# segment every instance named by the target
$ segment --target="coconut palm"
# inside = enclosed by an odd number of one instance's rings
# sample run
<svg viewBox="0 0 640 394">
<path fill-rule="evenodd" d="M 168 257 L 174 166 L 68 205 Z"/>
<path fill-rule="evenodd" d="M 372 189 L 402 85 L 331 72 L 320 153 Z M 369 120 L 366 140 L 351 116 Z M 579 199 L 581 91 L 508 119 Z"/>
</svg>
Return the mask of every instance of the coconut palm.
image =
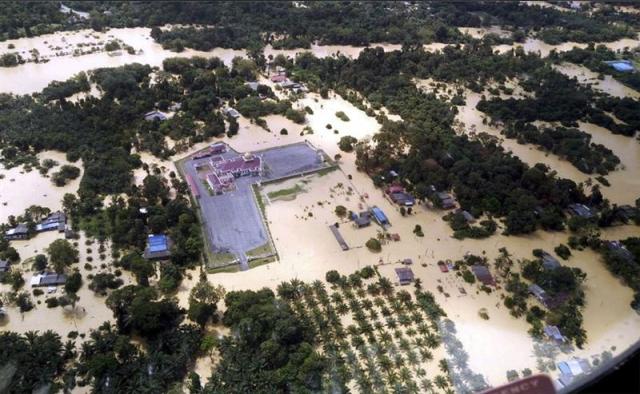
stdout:
<svg viewBox="0 0 640 394">
<path fill-rule="evenodd" d="M 428 350 L 421 349 L 420 352 L 421 357 L 423 362 L 428 362 L 433 360 L 433 354 Z"/>
<path fill-rule="evenodd" d="M 379 297 L 375 297 L 374 301 L 373 301 L 375 305 L 379 308 L 383 308 L 386 304 L 385 300 L 383 298 Z"/>
<path fill-rule="evenodd" d="M 447 387 L 448 387 L 448 381 L 444 376 L 440 375 L 439 375 L 434 378 L 434 382 L 435 386 L 443 390 Z"/>
<path fill-rule="evenodd" d="M 422 378 L 420 382 L 420 388 L 426 393 L 430 393 L 433 391 L 433 387 L 434 387 L 433 383 L 430 379 L 426 378 Z"/>
<path fill-rule="evenodd" d="M 415 329 L 413 328 L 408 328 L 405 333 L 406 333 L 407 336 L 412 337 L 416 335 L 417 333 Z"/>
<path fill-rule="evenodd" d="M 402 367 L 399 371 L 399 378 L 402 383 L 406 385 L 408 383 L 413 380 L 412 379 L 412 375 L 410 370 L 406 367 Z"/>
<path fill-rule="evenodd" d="M 417 365 L 419 362 L 418 356 L 417 356 L 416 352 L 412 350 L 408 350 L 406 353 L 406 357 L 409 364 L 413 366 Z"/>
<path fill-rule="evenodd" d="M 433 349 L 437 348 L 440 344 L 440 339 L 434 334 L 430 332 L 425 336 L 425 339 L 428 347 L 432 349 Z"/>
<path fill-rule="evenodd" d="M 380 287 L 381 292 L 386 296 L 390 296 L 393 292 L 393 285 L 390 280 L 385 277 L 380 277 L 382 278 L 379 278 L 378 284 Z"/>
<path fill-rule="evenodd" d="M 426 375 L 426 370 L 422 368 L 417 368 L 415 371 L 417 377 L 424 378 Z"/>
</svg>

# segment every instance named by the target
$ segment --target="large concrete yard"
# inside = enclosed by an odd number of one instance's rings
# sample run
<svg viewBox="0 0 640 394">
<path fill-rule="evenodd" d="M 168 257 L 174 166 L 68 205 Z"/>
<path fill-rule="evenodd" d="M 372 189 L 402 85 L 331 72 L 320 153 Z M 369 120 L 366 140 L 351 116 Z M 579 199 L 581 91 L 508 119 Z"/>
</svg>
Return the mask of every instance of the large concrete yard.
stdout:
<svg viewBox="0 0 640 394">
<path fill-rule="evenodd" d="M 243 176 L 235 179 L 235 189 L 213 196 L 206 182 L 206 171 L 196 169 L 196 165 L 206 165 L 212 158 L 188 159 L 179 164 L 184 174 L 192 178 L 200 196 L 197 200 L 202 214 L 205 235 L 209 240 L 213 254 L 232 253 L 240 262 L 240 268 L 244 270 L 248 269 L 247 252 L 267 244 L 269 238 L 252 190 L 252 185 L 259 182 L 275 180 L 297 174 L 321 169 L 327 166 L 322 157 L 323 154 L 304 142 L 251 153 L 262 158 L 264 169 L 262 176 Z M 231 150 L 221 155 L 226 160 L 242 154 Z"/>
</svg>

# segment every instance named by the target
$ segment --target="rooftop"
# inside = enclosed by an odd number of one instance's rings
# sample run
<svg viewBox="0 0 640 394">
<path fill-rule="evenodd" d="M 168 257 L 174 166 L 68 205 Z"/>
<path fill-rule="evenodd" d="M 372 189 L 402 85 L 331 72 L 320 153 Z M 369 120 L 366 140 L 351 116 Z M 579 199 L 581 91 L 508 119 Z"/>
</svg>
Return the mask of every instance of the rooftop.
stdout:
<svg viewBox="0 0 640 394">
<path fill-rule="evenodd" d="M 402 284 L 406 284 L 412 282 L 414 279 L 414 274 L 411 268 L 405 267 L 401 267 L 395 269 L 396 274 L 400 283 Z"/>
<path fill-rule="evenodd" d="M 165 235 L 160 234 L 158 235 L 152 235 L 154 234 L 148 236 L 147 242 L 147 246 L 144 253 L 144 257 L 148 259 L 166 258 L 171 255 L 170 248 L 170 242 L 169 238 Z"/>
</svg>

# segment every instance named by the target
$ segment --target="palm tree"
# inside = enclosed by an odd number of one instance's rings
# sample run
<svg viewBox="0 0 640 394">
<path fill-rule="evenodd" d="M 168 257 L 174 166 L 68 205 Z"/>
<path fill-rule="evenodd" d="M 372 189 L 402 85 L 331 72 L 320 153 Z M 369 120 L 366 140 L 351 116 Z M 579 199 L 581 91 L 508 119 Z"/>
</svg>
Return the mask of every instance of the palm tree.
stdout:
<svg viewBox="0 0 640 394">
<path fill-rule="evenodd" d="M 434 378 L 434 382 L 435 386 L 443 390 L 447 387 L 448 387 L 448 381 L 444 376 L 440 375 L 439 375 Z"/>
<path fill-rule="evenodd" d="M 424 378 L 426 375 L 426 370 L 425 370 L 422 368 L 417 368 L 415 371 L 417 377 Z"/>
<path fill-rule="evenodd" d="M 425 336 L 425 337 L 427 345 L 429 348 L 433 349 L 437 348 L 440 344 L 440 339 L 434 334 L 430 332 Z"/>
<path fill-rule="evenodd" d="M 385 307 L 386 303 L 384 299 L 380 297 L 376 297 L 373 302 L 379 308 Z"/>
<path fill-rule="evenodd" d="M 420 352 L 423 363 L 424 362 L 432 361 L 433 359 L 433 354 L 428 350 L 421 349 Z"/>
<path fill-rule="evenodd" d="M 423 378 L 422 380 L 421 378 L 420 385 L 421 389 L 426 393 L 429 393 L 433 391 L 433 384 L 431 380 L 427 378 Z"/>
<path fill-rule="evenodd" d="M 380 277 L 378 283 L 379 285 L 382 293 L 386 296 L 393 294 L 393 285 L 390 280 L 385 277 Z"/>
<path fill-rule="evenodd" d="M 412 376 L 410 370 L 406 367 L 402 367 L 399 372 L 399 377 L 401 381 L 405 385 L 412 380 Z"/>
</svg>

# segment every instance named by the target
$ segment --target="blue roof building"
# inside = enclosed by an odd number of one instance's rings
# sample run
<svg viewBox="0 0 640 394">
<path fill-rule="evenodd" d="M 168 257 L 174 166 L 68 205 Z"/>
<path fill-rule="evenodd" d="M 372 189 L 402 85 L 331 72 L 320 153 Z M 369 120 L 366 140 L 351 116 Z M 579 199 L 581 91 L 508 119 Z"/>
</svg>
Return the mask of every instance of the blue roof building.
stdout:
<svg viewBox="0 0 640 394">
<path fill-rule="evenodd" d="M 617 60 L 613 61 L 610 61 L 604 62 L 615 69 L 616 71 L 621 72 L 630 72 L 634 71 L 634 67 L 633 63 L 629 60 Z"/>
<path fill-rule="evenodd" d="M 154 234 L 148 236 L 147 245 L 143 257 L 151 260 L 164 259 L 171 255 L 170 246 L 171 248 L 171 242 L 169 238 L 165 235 L 152 235 Z"/>
<path fill-rule="evenodd" d="M 371 213 L 373 214 L 374 218 L 379 224 L 383 226 L 388 225 L 390 224 L 389 220 L 381 209 L 375 206 L 371 208 Z"/>
</svg>

